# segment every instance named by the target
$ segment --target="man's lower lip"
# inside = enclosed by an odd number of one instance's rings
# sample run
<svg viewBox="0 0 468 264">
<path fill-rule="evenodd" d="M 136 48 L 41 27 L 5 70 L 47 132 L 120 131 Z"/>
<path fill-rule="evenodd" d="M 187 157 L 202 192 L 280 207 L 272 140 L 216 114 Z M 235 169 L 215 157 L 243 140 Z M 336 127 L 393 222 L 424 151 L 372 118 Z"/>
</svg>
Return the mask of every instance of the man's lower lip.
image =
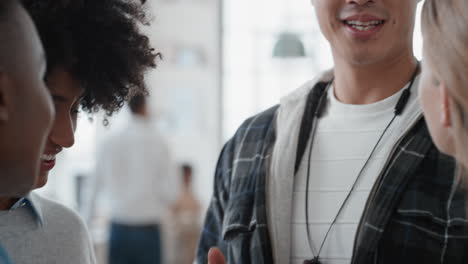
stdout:
<svg viewBox="0 0 468 264">
<path fill-rule="evenodd" d="M 55 165 L 55 160 L 51 160 L 53 161 L 43 161 L 41 162 L 41 166 L 42 170 L 44 170 L 48 171 L 52 170 Z"/>
<path fill-rule="evenodd" d="M 350 25 L 346 24 L 344 24 L 346 28 L 352 35 L 354 37 L 362 39 L 368 39 L 374 36 L 376 33 L 380 31 L 385 24 L 381 24 L 367 30 L 362 31 L 355 28 Z"/>
</svg>

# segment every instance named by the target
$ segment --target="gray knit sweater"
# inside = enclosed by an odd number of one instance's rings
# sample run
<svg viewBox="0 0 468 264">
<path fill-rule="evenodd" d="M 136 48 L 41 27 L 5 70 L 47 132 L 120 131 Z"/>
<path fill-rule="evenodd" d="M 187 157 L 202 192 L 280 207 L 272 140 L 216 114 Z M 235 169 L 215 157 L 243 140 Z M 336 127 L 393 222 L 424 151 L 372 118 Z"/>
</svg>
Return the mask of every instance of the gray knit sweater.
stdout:
<svg viewBox="0 0 468 264">
<path fill-rule="evenodd" d="M 93 248 L 87 229 L 84 223 L 76 213 L 62 205 L 44 198 L 32 192 L 26 199 L 18 204 L 17 208 L 9 211 L 0 211 L 0 243 L 8 253 L 14 264 L 96 264 Z"/>
</svg>

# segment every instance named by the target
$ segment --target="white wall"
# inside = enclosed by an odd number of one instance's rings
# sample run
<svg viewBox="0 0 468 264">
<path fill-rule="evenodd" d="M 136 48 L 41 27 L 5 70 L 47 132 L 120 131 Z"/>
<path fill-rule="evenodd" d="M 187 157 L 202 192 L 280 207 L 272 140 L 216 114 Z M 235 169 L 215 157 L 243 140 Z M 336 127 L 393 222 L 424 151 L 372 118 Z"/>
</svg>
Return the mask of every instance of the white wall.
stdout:
<svg viewBox="0 0 468 264">
<path fill-rule="evenodd" d="M 153 25 L 148 32 L 153 43 L 163 53 L 163 60 L 159 64 L 158 69 L 148 76 L 148 83 L 152 90 L 152 99 L 153 111 L 159 116 L 163 123 L 167 133 L 170 137 L 174 153 L 178 161 L 192 163 L 195 168 L 195 191 L 206 206 L 211 196 L 214 169 L 221 146 L 221 119 L 220 42 L 221 38 L 219 0 L 156 0 L 151 3 L 154 19 Z"/>
</svg>

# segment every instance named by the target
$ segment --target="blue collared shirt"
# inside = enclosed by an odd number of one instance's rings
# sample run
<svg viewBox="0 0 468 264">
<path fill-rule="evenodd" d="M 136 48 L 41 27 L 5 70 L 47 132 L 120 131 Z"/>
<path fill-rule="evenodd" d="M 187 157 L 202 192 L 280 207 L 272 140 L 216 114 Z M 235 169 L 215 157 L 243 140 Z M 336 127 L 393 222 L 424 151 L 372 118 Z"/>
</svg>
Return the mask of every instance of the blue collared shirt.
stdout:
<svg viewBox="0 0 468 264">
<path fill-rule="evenodd" d="M 23 206 L 30 205 L 31 205 L 31 209 L 32 209 L 37 218 L 38 223 L 42 225 L 42 219 L 40 215 L 37 211 L 32 200 L 28 194 L 28 196 L 21 198 L 8 210 L 11 211 L 15 210 Z M 12 264 L 12 262 L 10 259 L 8 254 L 4 248 L 0 245 L 0 264 Z"/>
<path fill-rule="evenodd" d="M 36 218 L 38 225 L 42 226 L 43 224 L 43 218 L 41 213 L 39 209 L 34 201 L 34 198 L 30 195 L 32 194 L 28 194 L 28 195 L 19 199 L 9 210 L 9 211 L 13 211 L 21 207 L 26 206 L 30 207 L 30 208 L 32 212 Z M 4 248 L 0 245 L 0 264 L 13 264 L 8 254 Z"/>
<path fill-rule="evenodd" d="M 44 222 L 43 217 L 39 203 L 35 201 L 34 196 L 30 193 L 24 197 L 20 198 L 10 209 L 9 211 L 13 211 L 21 207 L 27 206 L 32 212 L 34 216 L 36 219 L 38 225 L 42 227 Z"/>
<path fill-rule="evenodd" d="M 0 227 L 0 242 L 7 252 L 12 262 L 21 263 L 47 264 L 54 263 L 81 264 L 96 264 L 94 255 L 93 246 L 85 225 L 81 218 L 72 210 L 60 204 L 42 197 L 34 192 L 17 201 L 8 211 L 0 212 L 2 220 Z"/>
</svg>

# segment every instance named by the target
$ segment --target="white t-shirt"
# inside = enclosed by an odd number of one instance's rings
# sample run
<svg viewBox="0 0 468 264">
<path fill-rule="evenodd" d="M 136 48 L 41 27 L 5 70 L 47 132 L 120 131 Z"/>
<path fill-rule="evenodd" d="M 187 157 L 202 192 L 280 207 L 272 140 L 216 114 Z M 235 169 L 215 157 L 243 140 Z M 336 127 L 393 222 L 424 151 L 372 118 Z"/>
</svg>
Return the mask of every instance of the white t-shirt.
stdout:
<svg viewBox="0 0 468 264">
<path fill-rule="evenodd" d="M 392 96 L 376 103 L 365 105 L 349 105 L 339 102 L 334 95 L 333 88 L 329 88 L 327 98 L 328 102 L 326 113 L 318 123 L 310 163 L 309 206 L 309 222 L 312 245 L 315 255 L 318 251 L 327 231 L 352 187 L 360 171 L 378 140 L 394 115 L 394 109 L 404 89 Z M 397 117 L 386 133 L 362 174 L 354 191 L 337 220 L 324 244 L 320 257 L 323 264 L 339 264 L 350 263 L 356 231 L 369 194 L 401 132 L 403 121 L 412 114 L 405 110 L 402 115 Z M 290 263 L 301 263 L 306 259 L 313 258 L 307 238 L 305 219 L 305 198 L 309 143 L 303 161 L 294 181 L 293 212 L 291 219 L 292 238 Z"/>
</svg>

